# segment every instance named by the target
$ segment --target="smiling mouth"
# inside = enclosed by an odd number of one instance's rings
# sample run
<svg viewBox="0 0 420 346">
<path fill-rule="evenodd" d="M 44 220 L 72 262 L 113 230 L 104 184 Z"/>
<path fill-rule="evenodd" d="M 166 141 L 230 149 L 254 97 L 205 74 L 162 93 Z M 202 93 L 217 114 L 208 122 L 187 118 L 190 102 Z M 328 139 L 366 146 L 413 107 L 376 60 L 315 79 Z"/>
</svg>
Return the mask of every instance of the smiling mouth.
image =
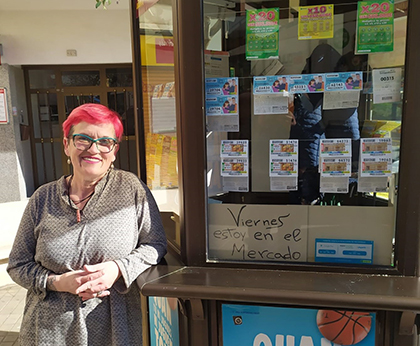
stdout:
<svg viewBox="0 0 420 346">
<path fill-rule="evenodd" d="M 83 157 L 82 160 L 90 163 L 97 163 L 101 162 L 101 160 L 97 158 L 89 157 Z"/>
</svg>

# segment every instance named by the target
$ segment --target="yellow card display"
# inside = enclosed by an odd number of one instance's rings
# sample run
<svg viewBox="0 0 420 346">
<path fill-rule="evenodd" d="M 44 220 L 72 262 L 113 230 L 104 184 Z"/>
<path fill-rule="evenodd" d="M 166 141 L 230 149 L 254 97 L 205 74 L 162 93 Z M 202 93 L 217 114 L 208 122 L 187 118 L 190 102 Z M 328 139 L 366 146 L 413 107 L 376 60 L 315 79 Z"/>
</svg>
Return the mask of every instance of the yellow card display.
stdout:
<svg viewBox="0 0 420 346">
<path fill-rule="evenodd" d="M 333 38 L 334 34 L 334 5 L 330 4 L 330 5 L 313 6 L 299 7 L 299 16 L 298 39 L 301 40 L 320 39 Z"/>
</svg>

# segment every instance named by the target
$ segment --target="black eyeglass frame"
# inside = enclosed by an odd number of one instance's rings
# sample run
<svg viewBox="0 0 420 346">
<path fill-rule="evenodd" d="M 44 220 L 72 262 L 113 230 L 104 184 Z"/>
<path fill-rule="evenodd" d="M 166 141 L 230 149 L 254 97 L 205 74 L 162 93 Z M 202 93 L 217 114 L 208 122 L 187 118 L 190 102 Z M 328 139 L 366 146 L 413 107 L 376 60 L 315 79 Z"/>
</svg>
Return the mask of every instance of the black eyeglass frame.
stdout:
<svg viewBox="0 0 420 346">
<path fill-rule="evenodd" d="M 73 141 L 73 143 L 76 149 L 83 151 L 91 149 L 90 148 L 94 142 L 98 150 L 102 153 L 108 153 L 112 151 L 118 144 L 118 143 L 117 139 L 110 137 L 103 137 L 96 139 L 91 138 L 91 137 L 84 134 L 73 134 L 71 137 Z M 81 149 L 77 147 L 74 139 L 77 135 L 86 139 L 90 142 L 90 145 L 84 149 Z M 105 148 L 109 148 L 106 146 L 101 146 L 101 147 L 100 149 L 98 142 L 105 139 L 114 141 L 113 142 L 113 144 L 109 150 L 110 151 L 104 151 L 101 148 Z"/>
</svg>

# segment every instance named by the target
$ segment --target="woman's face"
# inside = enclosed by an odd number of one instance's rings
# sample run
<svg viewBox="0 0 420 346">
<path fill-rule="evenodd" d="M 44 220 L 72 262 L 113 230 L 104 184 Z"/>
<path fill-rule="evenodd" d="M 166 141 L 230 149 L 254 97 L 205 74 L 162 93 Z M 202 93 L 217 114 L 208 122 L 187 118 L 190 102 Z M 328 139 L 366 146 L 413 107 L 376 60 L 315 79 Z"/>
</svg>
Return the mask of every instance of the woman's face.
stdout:
<svg viewBox="0 0 420 346">
<path fill-rule="evenodd" d="M 103 153 L 99 151 L 95 143 L 94 142 L 88 150 L 79 150 L 74 145 L 72 135 L 70 139 L 64 138 L 63 141 L 65 154 L 70 157 L 72 163 L 75 176 L 79 176 L 86 180 L 93 181 L 102 177 L 107 171 L 116 158 L 116 154 L 118 150 L 118 146 L 115 146 L 111 152 L 107 153 Z M 115 138 L 115 131 L 113 125 L 110 123 L 98 124 L 90 124 L 85 122 L 81 122 L 73 127 L 72 134 L 81 134 L 86 135 L 94 139 L 105 137 Z"/>
</svg>

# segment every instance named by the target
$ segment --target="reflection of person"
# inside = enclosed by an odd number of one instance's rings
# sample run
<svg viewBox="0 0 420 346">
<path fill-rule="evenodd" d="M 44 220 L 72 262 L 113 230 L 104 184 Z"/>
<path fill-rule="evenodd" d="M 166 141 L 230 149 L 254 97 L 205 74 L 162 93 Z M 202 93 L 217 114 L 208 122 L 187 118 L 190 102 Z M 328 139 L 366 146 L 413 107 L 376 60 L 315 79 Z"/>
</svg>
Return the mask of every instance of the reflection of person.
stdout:
<svg viewBox="0 0 420 346">
<path fill-rule="evenodd" d="M 123 129 L 118 114 L 99 104 L 85 104 L 73 110 L 63 125 L 64 139 L 64 150 L 73 166 L 73 174 L 42 186 L 33 194 L 23 215 L 15 241 L 9 257 L 8 272 L 14 281 L 28 290 L 20 335 L 21 345 L 142 345 L 141 325 L 142 321 L 139 289 L 134 282 L 140 273 L 152 265 L 158 263 L 166 251 L 166 240 L 158 209 L 148 188 L 134 174 L 112 168 L 118 149 Z"/>
<path fill-rule="evenodd" d="M 357 108 L 323 110 L 323 92 L 317 93 L 294 94 L 294 107 L 295 125 L 291 127 L 290 138 L 299 139 L 299 164 L 298 191 L 290 193 L 291 203 L 308 204 L 315 204 L 320 202 L 322 195 L 320 192 L 320 179 L 318 171 L 319 159 L 319 150 L 320 140 L 324 138 L 352 138 L 353 166 L 353 172 L 357 171 L 359 144 L 360 134 Z M 327 44 L 321 44 L 316 47 L 308 58 L 302 74 L 319 74 L 333 72 L 339 69 L 338 64 L 340 60 L 341 56 L 334 48 Z"/>
<path fill-rule="evenodd" d="M 362 85 L 361 77 L 360 74 L 357 73 L 355 76 L 356 78 L 357 79 L 353 80 L 352 86 L 353 84 L 353 89 L 361 89 Z"/>
<path fill-rule="evenodd" d="M 237 112 L 237 108 L 236 99 L 235 97 L 232 97 L 231 102 L 229 106 L 230 113 L 235 113 Z"/>
<path fill-rule="evenodd" d="M 227 81 L 223 86 L 222 90 L 224 95 L 229 95 L 230 93 L 230 85 Z"/>
<path fill-rule="evenodd" d="M 280 90 L 279 85 L 279 81 L 277 80 L 275 80 L 272 86 L 273 93 L 274 92 L 279 92 Z"/>
<path fill-rule="evenodd" d="M 233 95 L 231 94 L 237 95 L 237 87 L 235 79 L 232 79 L 230 83 L 229 91 L 231 95 Z"/>
<path fill-rule="evenodd" d="M 223 112 L 224 113 L 228 113 L 230 112 L 229 101 L 225 101 L 222 108 Z"/>
<path fill-rule="evenodd" d="M 324 83 L 323 79 L 321 75 L 320 74 L 317 78 L 317 83 L 316 81 L 315 87 L 316 91 L 324 91 Z"/>
<path fill-rule="evenodd" d="M 315 79 L 311 79 L 308 85 L 308 90 L 311 91 L 315 91 Z"/>
<path fill-rule="evenodd" d="M 281 81 L 278 88 L 280 89 L 278 90 L 282 92 L 284 91 L 288 91 L 288 85 L 286 77 L 282 77 L 281 80 Z"/>
<path fill-rule="evenodd" d="M 346 89 L 353 89 L 353 79 L 352 77 L 348 77 L 345 83 Z"/>
</svg>

